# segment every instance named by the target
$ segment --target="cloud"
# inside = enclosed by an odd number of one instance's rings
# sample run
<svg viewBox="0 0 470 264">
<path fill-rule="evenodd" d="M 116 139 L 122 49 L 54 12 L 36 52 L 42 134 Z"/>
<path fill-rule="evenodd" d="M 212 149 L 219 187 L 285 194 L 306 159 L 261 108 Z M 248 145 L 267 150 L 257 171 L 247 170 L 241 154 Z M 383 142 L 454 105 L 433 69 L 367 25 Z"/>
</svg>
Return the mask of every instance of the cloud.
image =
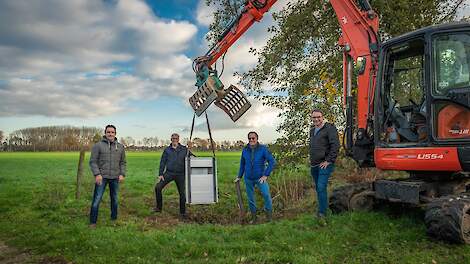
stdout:
<svg viewBox="0 0 470 264">
<path fill-rule="evenodd" d="M 459 8 L 457 11 L 456 19 L 459 20 L 463 18 L 467 18 L 470 17 L 470 2 L 469 0 L 465 0 L 462 8 Z"/>
<path fill-rule="evenodd" d="M 207 2 L 204 0 L 199 0 L 199 1 L 196 12 L 196 19 L 199 24 L 208 27 L 213 21 L 214 17 L 213 16 L 214 11 L 215 13 L 215 8 L 212 6 L 207 6 L 205 2 Z"/>
<path fill-rule="evenodd" d="M 150 99 L 167 94 L 185 96 L 193 90 L 194 77 L 191 68 L 191 60 L 181 52 L 186 51 L 197 32 L 197 27 L 189 22 L 157 18 L 143 1 L 136 0 L 106 1 L 63 1 L 59 0 L 29 1 L 0 1 L 0 80 L 3 84 L 0 88 L 0 116 L 37 115 L 63 117 L 89 117 L 129 110 L 126 104 L 130 99 Z"/>
<path fill-rule="evenodd" d="M 0 116 L 26 116 L 32 113 L 39 115 L 50 116 L 52 112 L 56 117 L 92 117 L 98 114 L 103 115 L 107 115 L 124 109 L 126 100 L 140 97 L 136 91 L 148 89 L 152 84 L 148 82 L 144 82 L 133 76 L 125 75 L 113 77 L 103 77 L 91 79 L 87 78 L 68 79 L 60 82 L 49 77 L 34 79 L 12 79 L 0 89 L 0 96 L 2 103 L 0 107 Z M 115 89 L 115 87 L 134 87 L 137 89 Z M 99 86 L 98 92 L 94 89 Z"/>
</svg>

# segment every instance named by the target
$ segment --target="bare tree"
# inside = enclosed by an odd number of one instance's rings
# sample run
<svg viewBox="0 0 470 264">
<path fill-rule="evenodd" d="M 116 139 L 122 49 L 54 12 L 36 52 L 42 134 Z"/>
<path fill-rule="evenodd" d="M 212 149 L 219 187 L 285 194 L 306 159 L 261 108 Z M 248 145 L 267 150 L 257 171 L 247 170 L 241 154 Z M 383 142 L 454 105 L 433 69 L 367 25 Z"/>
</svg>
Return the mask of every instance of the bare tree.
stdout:
<svg viewBox="0 0 470 264">
<path fill-rule="evenodd" d="M 119 142 L 125 146 L 128 146 L 128 144 L 125 138 L 121 137 L 119 140 Z"/>
<path fill-rule="evenodd" d="M 159 141 L 158 137 L 151 137 L 150 139 L 152 147 L 154 146 L 157 147 L 159 142 Z"/>
<path fill-rule="evenodd" d="M 127 144 L 127 146 L 131 146 L 136 144 L 136 140 L 129 136 L 128 135 L 125 139 L 125 140 Z"/>
<path fill-rule="evenodd" d="M 142 141 L 144 146 L 150 146 L 150 138 L 144 137 Z"/>
</svg>

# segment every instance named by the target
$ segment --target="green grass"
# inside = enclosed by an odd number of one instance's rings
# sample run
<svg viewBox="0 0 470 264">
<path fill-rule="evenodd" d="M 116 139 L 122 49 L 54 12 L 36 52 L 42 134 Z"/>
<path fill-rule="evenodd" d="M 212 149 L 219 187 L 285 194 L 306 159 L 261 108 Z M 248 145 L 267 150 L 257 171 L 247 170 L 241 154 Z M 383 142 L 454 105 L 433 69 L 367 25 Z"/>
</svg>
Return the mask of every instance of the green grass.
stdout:
<svg viewBox="0 0 470 264">
<path fill-rule="evenodd" d="M 87 229 L 89 208 L 93 186 L 93 179 L 86 164 L 81 200 L 75 200 L 75 187 L 78 153 L 0 153 L 0 239 L 12 246 L 31 251 L 34 255 L 58 256 L 74 263 L 392 263 L 470 263 L 470 246 L 451 245 L 431 240 L 426 236 L 420 213 L 392 215 L 385 210 L 371 213 L 352 213 L 331 216 L 326 227 L 311 217 L 314 210 L 312 192 L 308 192 L 304 202 L 298 205 L 303 210 L 297 210 L 273 222 L 256 225 L 230 224 L 237 222 L 236 196 L 232 181 L 238 170 L 239 153 L 217 153 L 220 202 L 212 206 L 192 205 L 188 210 L 190 215 L 197 215 L 203 224 L 178 222 L 178 194 L 173 183 L 164 192 L 164 213 L 155 216 L 150 210 L 154 203 L 155 172 L 160 158 L 160 153 L 128 153 L 128 176 L 124 184 L 120 186 L 119 220 L 115 223 L 109 221 L 109 197 L 107 192 L 101 204 L 97 230 Z M 279 170 L 271 179 L 273 183 L 283 177 L 293 177 L 285 171 Z M 302 170 L 295 176 L 309 180 L 308 171 Z"/>
</svg>

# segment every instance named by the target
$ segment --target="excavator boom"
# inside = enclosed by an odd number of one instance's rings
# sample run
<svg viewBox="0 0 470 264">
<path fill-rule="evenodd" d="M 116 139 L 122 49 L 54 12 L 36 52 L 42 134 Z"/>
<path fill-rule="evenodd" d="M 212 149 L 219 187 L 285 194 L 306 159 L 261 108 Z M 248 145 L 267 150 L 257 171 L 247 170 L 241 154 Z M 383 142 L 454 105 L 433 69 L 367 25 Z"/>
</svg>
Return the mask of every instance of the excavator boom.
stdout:
<svg viewBox="0 0 470 264">
<path fill-rule="evenodd" d="M 216 72 L 211 66 L 254 24 L 253 23 L 261 20 L 263 16 L 277 0 L 248 0 L 242 8 L 241 12 L 233 22 L 227 27 L 219 38 L 217 43 L 203 56 L 196 58 L 193 63 L 193 70 L 195 71 L 197 80 L 196 85 L 198 89 L 194 95 L 189 100 L 189 101 L 195 112 L 199 116 L 214 102 L 220 108 L 226 112 L 235 123 L 251 106 L 245 95 L 236 87 L 232 85 L 227 89 L 225 89 Z"/>
</svg>

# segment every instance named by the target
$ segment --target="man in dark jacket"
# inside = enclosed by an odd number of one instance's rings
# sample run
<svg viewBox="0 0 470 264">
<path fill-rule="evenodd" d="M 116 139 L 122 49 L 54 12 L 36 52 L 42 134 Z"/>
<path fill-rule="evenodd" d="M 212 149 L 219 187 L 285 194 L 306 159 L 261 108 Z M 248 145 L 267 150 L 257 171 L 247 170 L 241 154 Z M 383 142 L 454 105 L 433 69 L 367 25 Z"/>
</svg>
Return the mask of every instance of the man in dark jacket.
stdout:
<svg viewBox="0 0 470 264">
<path fill-rule="evenodd" d="M 162 191 L 165 186 L 172 181 L 176 183 L 179 195 L 180 219 L 186 219 L 186 209 L 185 205 L 186 201 L 185 194 L 185 158 L 188 153 L 188 149 L 179 143 L 179 135 L 175 133 L 171 135 L 171 144 L 162 153 L 158 175 L 158 182 L 155 187 L 156 199 L 156 206 L 154 209 L 155 212 L 161 212 L 162 208 Z"/>
<path fill-rule="evenodd" d="M 255 132 L 249 132 L 248 137 L 249 143 L 243 148 L 240 163 L 239 173 L 234 182 L 238 181 L 245 175 L 244 179 L 251 215 L 251 219 L 250 223 L 255 223 L 257 219 L 256 214 L 257 209 L 254 194 L 254 189 L 256 185 L 261 192 L 264 199 L 264 207 L 268 221 L 272 221 L 272 201 L 267 180 L 273 169 L 275 164 L 275 160 L 266 146 L 258 143 L 258 134 Z"/>
<path fill-rule="evenodd" d="M 327 186 L 329 177 L 334 169 L 334 163 L 337 157 L 339 149 L 339 141 L 337 129 L 333 124 L 325 122 L 324 123 L 322 111 L 316 109 L 311 112 L 311 115 L 313 126 L 310 131 L 310 155 L 311 175 L 315 184 L 315 188 L 317 193 L 318 207 L 318 211 L 317 215 L 321 218 L 325 217 L 328 206 Z"/>
<path fill-rule="evenodd" d="M 124 146 L 117 142 L 116 133 L 116 127 L 112 125 L 107 125 L 105 128 L 105 135 L 100 142 L 98 142 L 93 146 L 89 164 L 92 172 L 95 178 L 95 185 L 90 214 L 90 228 L 95 228 L 98 216 L 99 206 L 107 184 L 109 185 L 111 201 L 111 220 L 117 220 L 118 198 L 118 193 L 119 183 L 123 181 L 126 173 L 126 159 Z"/>
</svg>

